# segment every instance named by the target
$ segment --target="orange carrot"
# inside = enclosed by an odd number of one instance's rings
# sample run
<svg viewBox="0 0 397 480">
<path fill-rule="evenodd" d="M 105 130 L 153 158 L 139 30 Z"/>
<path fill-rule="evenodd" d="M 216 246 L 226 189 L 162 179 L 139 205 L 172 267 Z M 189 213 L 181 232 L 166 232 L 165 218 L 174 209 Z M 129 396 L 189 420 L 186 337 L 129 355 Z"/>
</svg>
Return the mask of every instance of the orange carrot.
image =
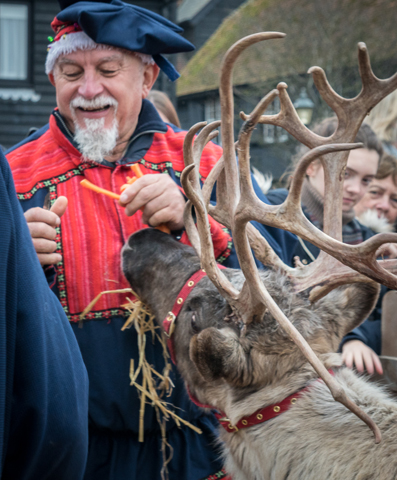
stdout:
<svg viewBox="0 0 397 480">
<path fill-rule="evenodd" d="M 136 176 L 136 178 L 140 178 L 144 175 L 141 170 L 140 165 L 136 163 L 136 164 L 131 165 L 131 169 L 134 173 Z"/>
<path fill-rule="evenodd" d="M 164 224 L 162 224 L 154 228 L 165 233 L 169 234 L 171 233 L 169 228 Z"/>
<path fill-rule="evenodd" d="M 120 192 L 122 192 L 137 180 L 137 177 L 131 177 L 133 178 L 127 177 L 127 183 L 122 185 L 120 188 Z"/>
<path fill-rule="evenodd" d="M 136 164 L 131 165 L 131 170 L 134 172 L 135 176 L 134 178 L 130 179 L 127 176 L 127 183 L 130 184 L 134 183 L 135 180 L 144 176 L 138 163 L 134 163 Z M 155 228 L 165 233 L 170 234 L 170 230 L 165 224 L 161 224 Z M 120 188 L 124 189 L 121 191 L 124 191 L 126 187 L 124 185 Z M 143 210 L 142 208 L 141 211 Z"/>
<path fill-rule="evenodd" d="M 85 179 L 84 179 L 79 183 L 83 186 L 96 192 L 96 193 L 100 193 L 108 196 L 119 201 L 120 195 L 97 186 Z"/>
</svg>

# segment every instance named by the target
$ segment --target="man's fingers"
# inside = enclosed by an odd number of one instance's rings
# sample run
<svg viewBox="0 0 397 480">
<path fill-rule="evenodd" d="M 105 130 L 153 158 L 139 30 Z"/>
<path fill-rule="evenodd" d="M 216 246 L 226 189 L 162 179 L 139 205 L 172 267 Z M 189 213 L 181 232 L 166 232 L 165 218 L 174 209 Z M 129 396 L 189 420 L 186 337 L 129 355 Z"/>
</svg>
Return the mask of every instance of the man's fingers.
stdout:
<svg viewBox="0 0 397 480">
<path fill-rule="evenodd" d="M 45 253 L 50 254 L 56 251 L 56 242 L 48 240 L 41 238 L 33 238 L 32 240 L 36 253 Z"/>
<path fill-rule="evenodd" d="M 54 240 L 56 236 L 56 232 L 55 228 L 45 223 L 41 222 L 29 222 L 28 225 L 29 230 L 32 238 L 41 238 L 49 240 Z"/>
<path fill-rule="evenodd" d="M 121 195 L 120 202 L 123 206 L 129 204 L 134 201 L 137 196 L 139 196 L 140 206 L 138 207 L 134 204 L 135 212 L 153 198 L 162 194 L 170 189 L 178 188 L 168 174 L 147 174 L 137 180 L 126 189 Z"/>
<path fill-rule="evenodd" d="M 172 230 L 178 230 L 183 228 L 183 213 L 185 205 L 185 200 L 177 185 L 169 176 L 164 174 L 158 175 L 146 175 L 140 178 L 127 188 L 120 197 L 120 204 L 124 206 L 126 215 L 131 216 L 135 214 L 138 210 L 142 210 L 143 215 L 142 221 L 153 226 L 157 226 L 161 224 L 165 224 Z"/>
<path fill-rule="evenodd" d="M 144 187 L 139 190 L 129 203 L 127 203 L 125 211 L 128 216 L 131 216 L 136 213 L 139 209 L 143 208 L 156 198 L 159 194 L 158 190 L 156 189 L 154 185 L 150 185 Z"/>
<path fill-rule="evenodd" d="M 62 259 L 62 255 L 55 253 L 51 254 L 38 254 L 38 258 L 40 262 L 41 266 L 52 265 L 59 263 Z"/>
<path fill-rule="evenodd" d="M 63 196 L 59 196 L 52 206 L 50 210 L 50 212 L 56 213 L 55 214 L 59 217 L 61 217 L 65 212 L 67 208 L 68 202 L 67 198 Z"/>
<path fill-rule="evenodd" d="M 62 255 L 55 253 L 56 247 L 56 243 L 54 240 L 56 236 L 56 232 L 55 228 L 60 224 L 60 218 L 66 210 L 68 204 L 66 197 L 59 197 L 54 203 L 50 210 L 38 207 L 27 210 L 24 214 L 32 239 L 35 250 L 42 266 L 55 264 L 60 262 L 62 259 Z"/>
<path fill-rule="evenodd" d="M 37 222 L 37 223 L 41 222 L 49 225 L 54 227 L 59 225 L 60 221 L 59 216 L 55 213 L 42 208 L 36 207 L 26 211 L 24 214 L 26 220 L 28 224 L 33 222 Z"/>
<path fill-rule="evenodd" d="M 144 205 L 142 211 L 143 215 L 143 219 L 146 224 L 151 217 L 156 216 L 156 218 L 161 211 L 163 216 L 165 212 L 174 213 L 176 217 L 183 213 L 185 202 L 181 194 L 179 199 L 176 195 L 170 196 L 165 193 L 163 193 Z M 164 223 L 164 217 L 163 219 L 162 223 Z"/>
<path fill-rule="evenodd" d="M 183 214 L 183 210 L 181 214 L 182 215 L 178 215 L 174 208 L 167 207 L 160 210 L 151 216 L 146 220 L 143 218 L 144 223 L 148 224 L 154 227 L 164 224 L 172 231 L 174 230 L 178 230 L 182 229 L 184 225 L 182 216 Z"/>
</svg>

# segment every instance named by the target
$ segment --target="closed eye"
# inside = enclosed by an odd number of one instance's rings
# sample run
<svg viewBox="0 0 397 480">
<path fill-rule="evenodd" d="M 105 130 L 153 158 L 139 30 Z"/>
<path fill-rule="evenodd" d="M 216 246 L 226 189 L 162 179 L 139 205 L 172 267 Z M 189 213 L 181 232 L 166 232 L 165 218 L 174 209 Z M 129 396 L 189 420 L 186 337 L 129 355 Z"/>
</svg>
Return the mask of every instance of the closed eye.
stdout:
<svg viewBox="0 0 397 480">
<path fill-rule="evenodd" d="M 192 315 L 191 320 L 191 325 L 192 329 L 195 334 L 199 333 L 201 329 L 200 328 L 197 321 L 197 315 L 195 311 Z"/>
</svg>

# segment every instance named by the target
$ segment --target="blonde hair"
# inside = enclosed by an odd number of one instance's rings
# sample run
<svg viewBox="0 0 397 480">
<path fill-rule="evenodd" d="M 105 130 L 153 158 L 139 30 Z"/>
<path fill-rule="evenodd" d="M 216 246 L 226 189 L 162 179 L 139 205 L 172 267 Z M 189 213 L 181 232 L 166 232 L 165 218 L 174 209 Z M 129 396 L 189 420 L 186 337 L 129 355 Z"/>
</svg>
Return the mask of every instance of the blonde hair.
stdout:
<svg viewBox="0 0 397 480">
<path fill-rule="evenodd" d="M 157 110 L 166 118 L 168 122 L 180 128 L 181 126 L 176 110 L 167 94 L 161 91 L 157 90 L 151 90 L 146 98 L 151 101 Z"/>
<path fill-rule="evenodd" d="M 393 143 L 397 142 L 397 90 L 395 90 L 374 107 L 365 121 L 365 122 L 369 124 L 378 136 L 380 140 Z"/>
<path fill-rule="evenodd" d="M 387 154 L 384 154 L 380 162 L 375 179 L 382 180 L 391 176 L 393 182 L 397 187 L 397 159 L 391 155 Z"/>
</svg>

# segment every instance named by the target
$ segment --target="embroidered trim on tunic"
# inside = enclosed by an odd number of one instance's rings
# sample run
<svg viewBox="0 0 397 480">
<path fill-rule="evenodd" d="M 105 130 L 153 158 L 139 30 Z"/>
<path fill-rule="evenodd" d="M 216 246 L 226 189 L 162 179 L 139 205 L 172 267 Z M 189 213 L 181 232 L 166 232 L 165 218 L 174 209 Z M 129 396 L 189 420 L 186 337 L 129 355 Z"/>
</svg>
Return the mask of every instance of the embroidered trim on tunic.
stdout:
<svg viewBox="0 0 397 480">
<path fill-rule="evenodd" d="M 202 479 L 203 480 L 217 480 L 222 479 L 227 480 L 231 480 L 231 478 L 227 473 L 225 469 L 223 468 L 222 470 L 213 474 L 209 475 L 209 476 Z"/>
</svg>

